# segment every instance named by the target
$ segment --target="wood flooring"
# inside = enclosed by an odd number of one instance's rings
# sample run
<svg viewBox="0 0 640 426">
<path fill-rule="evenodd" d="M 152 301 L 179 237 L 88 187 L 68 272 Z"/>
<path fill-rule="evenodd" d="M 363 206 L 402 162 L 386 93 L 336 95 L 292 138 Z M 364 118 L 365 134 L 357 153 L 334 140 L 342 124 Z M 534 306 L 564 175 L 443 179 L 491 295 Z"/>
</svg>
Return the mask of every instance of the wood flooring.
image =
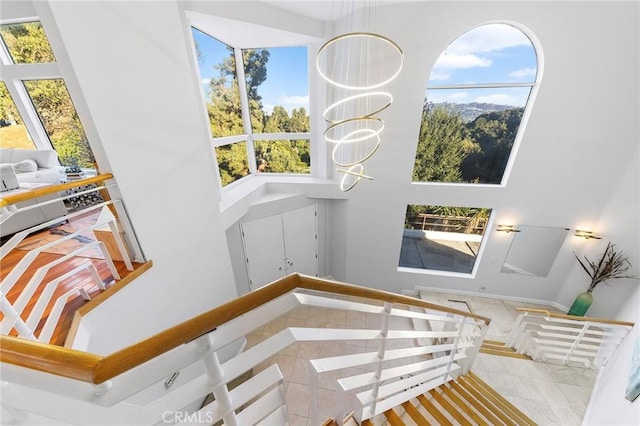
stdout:
<svg viewBox="0 0 640 426">
<path fill-rule="evenodd" d="M 107 287 L 107 292 L 114 283 L 111 273 L 103 259 L 84 257 L 73 257 L 51 268 L 27 304 L 21 315 L 22 319 L 26 321 L 35 304 L 49 281 L 87 262 L 92 262 L 97 269 L 100 277 Z M 89 270 L 84 270 L 60 282 L 57 287 L 35 331 L 37 337 L 50 313 L 57 298 L 76 287 L 81 286 L 85 288 L 91 297 L 103 291 L 96 287 Z M 52 336 L 50 344 L 63 346 L 76 309 L 87 303 L 79 294 L 69 298 L 66 304 L 59 322 Z M 62 257 L 62 254 L 40 253 L 26 272 L 20 277 L 16 283 L 6 295 L 7 299 L 13 304 L 38 268 Z M 14 249 L 1 260 L 0 267 L 0 279 L 4 279 L 28 252 Z M 122 279 L 132 272 L 127 270 L 123 261 L 113 261 L 116 268 Z M 13 328 L 9 335 L 17 336 L 17 332 Z M 134 269 L 140 268 L 144 264 L 134 264 Z M 0 318 L 4 317 L 0 313 Z"/>
</svg>

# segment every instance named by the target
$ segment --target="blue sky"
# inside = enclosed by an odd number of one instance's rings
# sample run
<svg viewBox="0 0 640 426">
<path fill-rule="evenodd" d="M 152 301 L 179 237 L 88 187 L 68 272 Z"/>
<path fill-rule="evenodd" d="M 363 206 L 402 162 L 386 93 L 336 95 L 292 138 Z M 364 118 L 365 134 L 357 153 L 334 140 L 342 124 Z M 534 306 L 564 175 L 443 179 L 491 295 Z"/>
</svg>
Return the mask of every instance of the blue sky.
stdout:
<svg viewBox="0 0 640 426">
<path fill-rule="evenodd" d="M 535 81 L 537 64 L 535 51 L 530 41 L 520 30 L 505 24 L 492 24 L 475 28 L 462 35 L 450 44 L 439 57 L 431 72 L 429 82 L 430 87 L 451 84 L 495 83 L 531 83 Z M 482 89 L 432 90 L 427 92 L 428 98 L 436 102 L 447 101 L 461 103 L 474 102 L 483 102 L 521 106 L 525 104 L 530 88 L 497 88 L 495 89 Z"/>
<path fill-rule="evenodd" d="M 281 105 L 291 114 L 292 109 L 303 107 L 309 112 L 308 78 L 308 70 L 307 51 L 306 47 L 280 47 L 278 48 L 269 48 L 270 55 L 267 65 L 267 78 L 258 88 L 258 93 L 262 98 L 263 109 L 270 113 L 275 105 Z M 212 77 L 219 77 L 219 70 L 213 69 L 215 65 L 221 63 L 230 53 L 222 42 L 196 30 L 193 31 L 194 39 L 199 47 L 202 55 L 199 65 L 203 88 L 207 86 Z"/>
<path fill-rule="evenodd" d="M 475 28 L 457 38 L 444 50 L 431 71 L 429 82 L 430 87 L 446 84 L 484 83 L 534 82 L 536 75 L 536 58 L 535 51 L 530 41 L 520 30 L 505 24 L 490 24 Z M 258 87 L 265 111 L 270 113 L 275 105 L 281 105 L 291 113 L 292 109 L 303 107 L 309 112 L 307 49 L 303 47 L 269 48 L 270 56 L 267 66 L 267 80 Z M 525 105 L 530 88 L 503 88 L 501 89 L 480 89 L 432 90 L 428 92 L 429 99 L 435 102 L 449 101 L 459 103 L 482 102 L 521 106 Z M 223 43 L 194 29 L 194 38 L 202 54 L 200 69 L 203 90 L 207 88 L 210 78 L 219 76 L 219 72 L 213 66 L 223 61 L 229 54 Z"/>
</svg>

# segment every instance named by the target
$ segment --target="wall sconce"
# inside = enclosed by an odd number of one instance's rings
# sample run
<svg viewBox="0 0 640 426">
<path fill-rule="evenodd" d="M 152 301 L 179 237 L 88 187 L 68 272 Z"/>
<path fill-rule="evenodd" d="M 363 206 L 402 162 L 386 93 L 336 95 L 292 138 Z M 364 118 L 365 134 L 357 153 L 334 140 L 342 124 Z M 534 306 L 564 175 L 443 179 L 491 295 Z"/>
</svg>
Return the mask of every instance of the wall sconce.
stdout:
<svg viewBox="0 0 640 426">
<path fill-rule="evenodd" d="M 519 232 L 521 231 L 514 226 L 515 225 L 497 225 L 496 230 L 497 231 L 508 233 L 513 232 Z"/>
<path fill-rule="evenodd" d="M 591 239 L 601 239 L 601 237 L 596 235 L 591 231 L 581 230 L 576 230 L 574 234 L 575 236 L 585 238 L 586 240 Z"/>
</svg>

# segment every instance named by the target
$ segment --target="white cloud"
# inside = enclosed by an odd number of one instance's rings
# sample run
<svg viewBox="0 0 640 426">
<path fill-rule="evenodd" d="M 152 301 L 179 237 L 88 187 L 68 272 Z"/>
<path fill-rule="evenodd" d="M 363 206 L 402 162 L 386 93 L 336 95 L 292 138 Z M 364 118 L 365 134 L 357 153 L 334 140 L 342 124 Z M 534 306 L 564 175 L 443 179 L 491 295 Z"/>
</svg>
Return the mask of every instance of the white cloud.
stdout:
<svg viewBox="0 0 640 426">
<path fill-rule="evenodd" d="M 438 70 L 434 68 L 431 73 L 429 80 L 432 81 L 445 81 L 451 79 L 451 74 L 443 71 L 442 70 Z"/>
<path fill-rule="evenodd" d="M 489 58 L 497 52 L 510 47 L 519 46 L 530 46 L 531 42 L 521 31 L 509 25 L 503 24 L 490 24 L 477 27 L 469 31 L 453 41 L 441 55 L 436 62 L 434 69 L 441 73 L 445 70 L 467 69 L 477 67 L 490 67 L 494 62 Z"/>
<path fill-rule="evenodd" d="M 475 102 L 482 103 L 489 103 L 501 105 L 518 105 L 519 103 L 515 98 L 509 95 L 499 93 L 484 96 L 480 96 L 475 99 Z"/>
<path fill-rule="evenodd" d="M 209 85 L 209 84 L 211 80 L 210 78 L 202 78 L 201 80 L 201 84 L 206 86 Z"/>
<path fill-rule="evenodd" d="M 290 96 L 282 95 L 278 98 L 278 102 L 285 105 L 298 106 L 298 107 L 303 106 L 308 109 L 309 100 L 309 96 Z"/>
<path fill-rule="evenodd" d="M 441 69 L 461 69 L 477 67 L 486 67 L 491 66 L 492 62 L 490 59 L 482 58 L 473 54 L 460 54 L 449 52 L 443 52 L 437 61 L 434 69 L 440 72 Z"/>
<path fill-rule="evenodd" d="M 456 92 L 435 90 L 431 92 L 427 91 L 427 97 L 430 102 L 437 103 L 445 102 L 458 103 L 464 103 L 469 102 L 469 96 L 468 92 L 462 91 L 454 91 Z"/>
<path fill-rule="evenodd" d="M 524 68 L 522 69 L 516 70 L 509 73 L 508 76 L 511 77 L 516 78 L 533 77 L 536 75 L 536 71 L 538 71 L 534 68 Z"/>
<path fill-rule="evenodd" d="M 522 32 L 514 27 L 504 24 L 488 24 L 476 28 L 464 34 L 453 42 L 447 49 L 450 53 L 458 54 L 495 52 L 507 48 L 517 46 L 530 46 L 531 42 Z"/>
<path fill-rule="evenodd" d="M 274 106 L 275 105 L 267 104 L 263 104 L 262 106 L 262 110 L 267 114 L 269 115 L 272 114 Z"/>
</svg>

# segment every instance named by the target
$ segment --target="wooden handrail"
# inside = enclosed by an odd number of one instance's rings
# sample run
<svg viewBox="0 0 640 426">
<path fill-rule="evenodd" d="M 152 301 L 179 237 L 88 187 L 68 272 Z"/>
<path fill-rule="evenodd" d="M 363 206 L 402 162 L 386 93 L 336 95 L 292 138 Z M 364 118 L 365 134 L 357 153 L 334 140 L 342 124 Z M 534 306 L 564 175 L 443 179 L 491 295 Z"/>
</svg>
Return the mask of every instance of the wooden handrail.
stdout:
<svg viewBox="0 0 640 426">
<path fill-rule="evenodd" d="M 93 379 L 94 384 L 101 383 L 156 357 L 182 344 L 189 342 L 246 313 L 260 306 L 297 288 L 300 282 L 300 276 L 293 274 L 273 283 L 246 294 L 195 317 L 161 332 L 153 336 L 107 356 L 98 362 Z"/>
<path fill-rule="evenodd" d="M 411 305 L 428 309 L 432 309 L 476 319 L 484 322 L 488 325 L 491 321 L 490 318 L 444 306 L 427 302 L 420 299 L 380 290 L 366 288 L 354 285 L 327 280 L 300 274 L 301 280 L 300 287 L 305 289 L 321 291 L 366 298 L 394 303 Z"/>
<path fill-rule="evenodd" d="M 612 320 L 600 318 L 592 317 L 585 317 L 562 314 L 554 313 L 544 309 L 530 308 L 516 308 L 517 311 L 524 312 L 538 313 L 546 315 L 553 318 L 565 319 L 588 322 L 594 322 L 606 324 L 628 326 L 633 327 L 636 323 L 631 322 Z"/>
<path fill-rule="evenodd" d="M 486 324 L 491 323 L 489 318 L 434 304 L 408 296 L 336 282 L 298 274 L 292 274 L 269 285 L 262 287 L 132 345 L 104 357 L 55 346 L 0 335 L 0 361 L 35 369 L 53 374 L 98 384 L 117 376 L 178 346 L 212 331 L 218 327 L 298 288 L 320 291 L 409 305 L 461 315 L 482 321 Z"/>
<path fill-rule="evenodd" d="M 1 335 L 0 340 L 0 361 L 44 372 L 87 382 L 92 382 L 95 369 L 102 356 L 54 345 L 21 339 L 16 337 Z"/>
<path fill-rule="evenodd" d="M 10 195 L 0 198 L 0 208 L 9 206 L 16 203 L 33 199 L 43 196 L 60 192 L 77 187 L 100 183 L 113 178 L 112 173 L 104 173 L 96 176 L 56 185 L 52 185 L 34 189 L 19 193 Z"/>
</svg>

